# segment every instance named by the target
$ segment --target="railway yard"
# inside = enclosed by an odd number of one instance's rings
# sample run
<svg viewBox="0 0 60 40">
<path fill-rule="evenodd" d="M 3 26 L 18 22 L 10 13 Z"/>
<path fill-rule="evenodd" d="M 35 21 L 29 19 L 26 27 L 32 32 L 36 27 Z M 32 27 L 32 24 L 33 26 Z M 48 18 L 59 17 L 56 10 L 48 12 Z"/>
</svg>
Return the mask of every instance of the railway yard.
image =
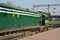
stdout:
<svg viewBox="0 0 60 40">
<path fill-rule="evenodd" d="M 8 2 L 9 3 L 5 4 L 4 3 L 0 3 L 0 40 L 60 40 L 60 34 L 59 36 L 60 30 L 60 19 L 58 22 L 58 20 L 60 17 L 59 15 L 58 18 L 55 14 L 55 16 L 51 16 L 50 7 L 53 6 L 60 6 L 60 4 L 55 4 L 41 5 L 33 5 L 33 9 L 32 7 L 33 10 L 26 9 L 22 8 L 24 9 L 17 7 L 17 8 L 14 6 L 15 7 L 11 6 L 13 4 L 11 4 Z M 35 8 L 40 7 L 44 7 L 47 6 L 48 8 L 48 12 L 40 11 L 35 11 L 34 12 Z M 8 6 L 7 4 L 9 4 L 11 5 Z M 55 7 L 54 10 L 56 9 Z M 55 12 L 54 11 L 54 13 L 55 13 Z M 56 20 L 57 20 L 57 21 L 56 22 Z"/>
<path fill-rule="evenodd" d="M 34 28 L 30 29 L 32 28 L 27 29 L 29 28 L 21 30 L 16 29 L 16 32 L 15 30 L 3 31 L 0 32 L 0 40 L 15 40 L 23 38 L 30 36 L 32 36 L 36 34 L 38 34 L 42 32 L 45 31 L 44 32 L 48 30 L 44 29 L 44 26 L 40 31 L 40 27 L 36 27 L 38 28 Z M 49 28 L 49 30 L 52 30 L 52 28 Z M 42 31 L 42 30 L 43 30 L 43 31 Z"/>
</svg>

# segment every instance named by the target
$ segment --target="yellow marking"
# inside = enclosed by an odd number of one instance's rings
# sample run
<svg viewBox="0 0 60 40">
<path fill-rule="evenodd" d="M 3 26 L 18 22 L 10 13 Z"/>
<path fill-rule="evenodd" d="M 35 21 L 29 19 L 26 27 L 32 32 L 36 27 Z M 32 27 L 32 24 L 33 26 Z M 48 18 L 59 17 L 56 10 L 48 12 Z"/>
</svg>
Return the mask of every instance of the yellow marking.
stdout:
<svg viewBox="0 0 60 40">
<path fill-rule="evenodd" d="M 17 18 L 18 17 L 21 15 L 17 14 Z"/>
<path fill-rule="evenodd" d="M 13 12 L 12 16 L 14 17 L 15 15 Z"/>
</svg>

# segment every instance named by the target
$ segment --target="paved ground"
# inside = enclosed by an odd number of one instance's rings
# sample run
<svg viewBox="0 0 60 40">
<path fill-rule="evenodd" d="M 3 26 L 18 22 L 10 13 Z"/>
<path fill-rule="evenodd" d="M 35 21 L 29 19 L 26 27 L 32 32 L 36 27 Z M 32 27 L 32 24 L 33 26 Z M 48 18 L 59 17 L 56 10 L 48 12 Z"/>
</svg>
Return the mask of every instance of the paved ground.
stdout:
<svg viewBox="0 0 60 40">
<path fill-rule="evenodd" d="M 41 33 L 31 36 L 21 39 L 17 39 L 20 40 L 60 40 L 60 28 L 58 28 L 48 31 Z"/>
</svg>

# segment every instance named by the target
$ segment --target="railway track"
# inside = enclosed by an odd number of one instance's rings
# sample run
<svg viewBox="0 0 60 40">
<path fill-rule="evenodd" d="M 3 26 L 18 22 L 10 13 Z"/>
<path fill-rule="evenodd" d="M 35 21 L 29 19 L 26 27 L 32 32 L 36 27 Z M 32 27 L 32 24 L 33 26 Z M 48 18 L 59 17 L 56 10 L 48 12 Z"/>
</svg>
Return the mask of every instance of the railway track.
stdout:
<svg viewBox="0 0 60 40">
<path fill-rule="evenodd" d="M 16 29 L 8 30 L 0 31 L 0 40 L 15 40 L 29 36 L 31 36 L 38 33 L 46 31 L 48 31 L 44 28 L 46 27 L 34 27 L 30 28 L 24 28 L 18 29 L 20 28 Z"/>
<path fill-rule="evenodd" d="M 31 35 L 36 34 L 40 32 L 40 27 L 34 27 L 32 28 L 24 28 L 18 29 L 8 30 L 0 31 L 0 40 L 16 40 L 18 38 L 22 38 L 28 36 L 33 36 Z"/>
</svg>

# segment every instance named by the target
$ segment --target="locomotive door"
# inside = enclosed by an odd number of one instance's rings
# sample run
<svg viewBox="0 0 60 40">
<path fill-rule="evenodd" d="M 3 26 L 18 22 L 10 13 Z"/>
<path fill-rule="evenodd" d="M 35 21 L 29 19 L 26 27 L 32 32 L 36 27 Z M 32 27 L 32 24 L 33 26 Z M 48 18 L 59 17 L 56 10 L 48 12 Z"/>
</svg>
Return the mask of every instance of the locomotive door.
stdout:
<svg viewBox="0 0 60 40">
<path fill-rule="evenodd" d="M 41 26 L 44 26 L 45 24 L 45 16 L 43 14 L 41 17 Z"/>
</svg>

